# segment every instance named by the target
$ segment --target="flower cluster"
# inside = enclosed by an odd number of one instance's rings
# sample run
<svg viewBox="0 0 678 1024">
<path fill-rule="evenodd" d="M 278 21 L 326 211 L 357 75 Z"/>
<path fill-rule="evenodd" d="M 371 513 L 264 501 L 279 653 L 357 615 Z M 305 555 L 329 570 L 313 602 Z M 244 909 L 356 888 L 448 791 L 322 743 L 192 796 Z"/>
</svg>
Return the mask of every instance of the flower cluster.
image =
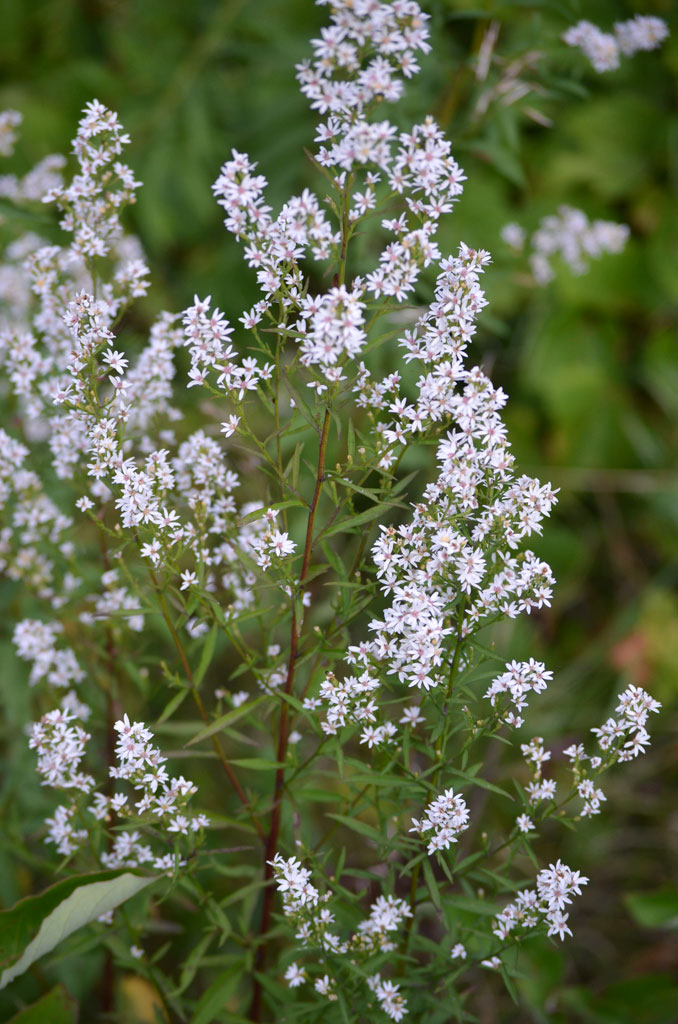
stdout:
<svg viewBox="0 0 678 1024">
<path fill-rule="evenodd" d="M 87 259 L 106 256 L 110 251 L 113 243 L 122 233 L 119 218 L 120 208 L 134 201 L 136 192 L 141 183 L 136 181 L 130 168 L 117 159 L 130 138 L 123 131 L 116 114 L 95 100 L 87 104 L 74 145 L 81 169 L 69 186 L 56 185 L 43 198 L 43 202 L 56 202 L 64 214 L 61 223 L 62 229 L 74 233 L 73 252 Z"/>
<path fill-rule="evenodd" d="M 650 712 L 658 713 L 662 705 L 640 687 L 631 685 L 619 696 L 616 711 L 618 718 L 609 718 L 602 727 L 590 730 L 597 736 L 600 749 L 607 753 L 616 750 L 618 761 L 629 761 L 644 753 L 651 740 L 646 725 Z"/>
<path fill-rule="evenodd" d="M 304 365 L 320 365 L 327 372 L 328 368 L 335 365 L 344 356 L 355 358 L 360 351 L 366 339 L 364 328 L 364 302 L 360 301 L 358 293 L 350 291 L 343 285 L 331 289 L 323 296 L 306 296 L 301 305 L 301 318 L 296 325 L 303 338 L 301 346 L 301 360 Z M 331 374 L 327 379 L 334 382 Z"/>
<path fill-rule="evenodd" d="M 620 55 L 631 56 L 637 52 L 653 50 L 659 47 L 669 34 L 667 24 L 658 17 L 642 15 L 638 15 L 626 21 L 614 24 L 613 34 L 605 32 L 589 21 L 583 20 L 567 30 L 562 37 L 564 42 L 570 46 L 578 47 L 597 72 L 601 73 L 617 69 L 620 63 Z"/>
<path fill-rule="evenodd" d="M 141 723 L 131 723 L 126 715 L 113 726 L 118 734 L 116 750 L 118 764 L 109 768 L 110 779 L 127 780 L 142 796 L 131 808 L 128 794 L 95 792 L 95 779 L 80 768 L 90 736 L 77 721 L 76 714 L 67 709 L 50 711 L 29 729 L 29 747 L 38 753 L 37 769 L 45 785 L 64 790 L 77 790 L 92 797 L 84 809 L 98 821 L 109 821 L 112 815 L 135 818 L 145 825 L 155 822 L 171 836 L 188 836 L 201 832 L 210 822 L 204 814 L 192 814 L 186 805 L 197 788 L 182 776 L 170 778 L 165 767 L 166 759 L 150 742 L 153 734 Z M 156 870 L 173 871 L 176 859 L 173 853 L 159 855 L 140 840 L 140 833 L 123 830 L 115 833 L 110 850 L 101 854 L 101 863 L 108 868 L 133 867 L 150 862 Z M 88 837 L 88 829 L 75 829 L 71 821 L 77 814 L 87 824 L 77 801 L 57 808 L 54 818 L 47 820 L 47 842 L 53 842 L 61 854 L 69 856 L 77 851 Z"/>
<path fill-rule="evenodd" d="M 66 539 L 66 534 L 72 523 L 71 518 L 63 514 L 46 493 L 42 482 L 36 473 L 25 466 L 29 451 L 27 447 L 14 439 L 0 427 L 0 511 L 6 510 L 5 526 L 0 531 L 0 569 L 6 571 L 9 578 L 20 581 L 35 591 L 38 597 L 51 601 L 56 606 L 61 603 L 61 595 L 76 586 L 76 577 L 71 573 L 63 574 L 63 562 L 69 562 L 73 553 L 72 543 Z"/>
<path fill-rule="evenodd" d="M 322 723 L 322 729 L 328 735 L 333 735 L 350 721 L 355 723 L 374 722 L 377 706 L 370 694 L 379 687 L 379 681 L 366 670 L 359 677 L 351 676 L 338 680 L 333 673 L 328 673 L 320 688 L 320 697 L 327 705 L 326 717 Z"/>
<path fill-rule="evenodd" d="M 257 536 L 252 542 L 251 549 L 256 558 L 257 563 L 264 571 L 271 566 L 272 559 L 282 559 L 293 554 L 296 549 L 296 544 L 290 538 L 287 532 L 274 528 L 274 524 L 277 517 L 277 510 L 271 509 L 266 511 L 265 520 L 268 524 L 268 528 Z"/>
<path fill-rule="evenodd" d="M 65 157 L 61 154 L 51 154 L 41 160 L 22 177 L 12 174 L 0 175 L 0 196 L 10 200 L 16 205 L 39 201 L 50 191 L 60 188 L 63 184 L 63 177 L 62 173 L 66 163 Z M 2 143 L 2 114 L 0 114 L 0 147 Z M 0 148 L 0 156 L 9 154 L 3 152 Z"/>
<path fill-rule="evenodd" d="M 376 3 L 369 0 L 356 0 L 352 3 L 328 0 L 331 14 L 331 25 L 321 31 L 321 37 L 311 41 L 316 60 L 302 62 L 297 69 L 302 92 L 310 99 L 312 108 L 323 114 L 329 111 L 339 118 L 351 120 L 354 113 L 359 116 L 376 101 L 396 101 L 402 93 L 403 83 L 399 76 L 410 77 L 419 70 L 416 60 L 416 51 L 429 52 L 427 17 L 415 0 L 395 0 L 391 3 Z"/>
<path fill-rule="evenodd" d="M 14 630 L 13 639 L 17 654 L 23 659 L 32 663 L 29 685 L 34 686 L 43 679 L 50 685 L 56 687 L 66 687 L 81 682 L 85 677 L 74 652 L 70 647 L 57 646 L 57 640 L 61 637 L 63 629 L 59 621 L 43 622 L 38 620 L 26 619 L 18 623 Z"/>
<path fill-rule="evenodd" d="M 404 445 L 438 424 L 452 424 L 438 446 L 439 478 L 426 489 L 410 520 L 398 528 L 383 528 L 372 550 L 382 592 L 391 600 L 381 619 L 369 623 L 375 638 L 349 649 L 348 663 L 360 663 L 367 671 L 395 675 L 401 683 L 427 691 L 447 683 L 441 666 L 454 663 L 453 649 L 481 623 L 501 614 L 511 616 L 550 604 L 553 580 L 550 568 L 530 551 L 513 554 L 523 538 L 541 530 L 541 520 L 548 515 L 556 499 L 551 486 L 512 472 L 513 459 L 499 411 L 507 400 L 503 391 L 496 389 L 478 367 L 467 370 L 462 360 L 473 332 L 475 317 L 486 301 L 477 281 L 489 254 L 461 247 L 459 257 L 442 261 L 433 304 L 401 341 L 408 357 L 423 364 L 415 402 L 401 395 L 396 374 L 375 385 L 364 367 L 359 384 L 360 401 L 373 410 L 398 417 L 379 422 L 384 453 L 380 464 L 387 469 Z M 335 686 L 321 693 L 330 703 L 327 725 L 343 724 L 336 712 Z M 359 703 L 356 721 L 375 714 L 374 699 Z M 487 549 L 493 548 L 492 560 L 487 559 Z M 347 693 L 356 692 L 352 681 Z"/>
<path fill-rule="evenodd" d="M 263 368 L 259 368 L 255 359 L 248 357 L 239 364 L 235 350 L 227 340 L 234 330 L 218 309 L 210 310 L 211 295 L 200 301 L 195 295 L 193 305 L 186 310 L 183 317 L 184 337 L 191 359 L 188 387 L 205 385 L 210 378 L 210 373 L 217 373 L 215 385 L 241 403 L 247 391 L 256 391 L 260 380 L 270 378 L 272 367 L 269 363 Z"/>
<path fill-rule="evenodd" d="M 515 709 L 506 711 L 502 706 L 502 721 L 510 726 L 517 728 L 524 724 L 524 718 L 515 712 L 523 711 L 527 704 L 526 695 L 531 691 L 538 693 L 543 692 L 553 677 L 553 673 L 546 670 L 544 664 L 531 658 L 526 662 L 520 662 L 513 661 L 506 665 L 506 671 L 494 679 L 484 696 L 490 700 L 494 708 L 501 694 L 508 694 L 509 698 Z"/>
<path fill-rule="evenodd" d="M 469 812 L 464 798 L 457 794 L 450 788 L 428 805 L 422 820 L 412 819 L 413 826 L 410 830 L 418 833 L 428 841 L 427 853 L 431 854 L 437 850 L 448 849 L 451 843 L 456 843 L 460 834 L 469 827 Z"/>
<path fill-rule="evenodd" d="M 393 938 L 393 933 L 398 931 L 404 919 L 412 917 L 412 911 L 405 900 L 390 895 L 386 897 L 380 895 L 371 907 L 370 916 L 358 925 L 358 932 L 354 938 L 353 942 L 360 941 L 361 945 L 364 941 L 367 948 L 371 947 L 386 952 L 392 952 L 397 948 Z"/>
<path fill-rule="evenodd" d="M 170 777 L 164 765 L 167 759 L 161 755 L 160 750 L 149 742 L 153 737 L 152 732 L 141 722 L 131 723 L 125 714 L 123 719 L 115 723 L 114 728 L 118 736 L 116 747 L 117 766 L 112 766 L 109 770 L 110 778 L 129 781 L 134 789 L 142 794 L 141 799 L 135 803 L 133 812 L 128 806 L 128 797 L 123 794 L 113 796 L 107 804 L 119 814 L 127 814 L 139 816 L 146 820 L 159 820 L 169 833 L 186 835 L 201 831 L 210 821 L 202 814 L 194 815 L 187 810 L 188 799 L 197 792 L 196 786 L 182 776 Z M 101 817 L 105 813 L 106 805 L 100 798 L 97 808 L 97 816 Z"/>
<path fill-rule="evenodd" d="M 286 914 L 293 914 L 308 905 L 312 908 L 318 905 L 320 898 L 318 891 L 310 882 L 311 874 L 310 870 L 303 867 L 299 861 L 293 857 L 285 860 L 280 853 L 276 853 L 272 864 L 278 891 L 283 893 L 283 903 Z"/>
<path fill-rule="evenodd" d="M 393 952 L 397 947 L 396 938 L 404 920 L 412 917 L 412 910 L 406 901 L 392 896 L 379 896 L 372 906 L 368 917 L 359 923 L 357 931 L 345 942 L 329 927 L 336 919 L 329 906 L 330 894 L 321 895 L 311 882 L 311 872 L 294 857 L 285 860 L 278 852 L 271 863 L 278 891 L 282 893 L 284 914 L 297 925 L 296 937 L 304 946 L 317 946 L 322 951 L 359 956 L 365 961 L 374 954 Z M 406 1001 L 399 992 L 399 986 L 389 981 L 382 981 L 378 974 L 366 978 L 369 988 L 376 994 L 382 1009 L 394 1020 L 399 1020 L 407 1012 Z M 291 987 L 297 987 L 306 981 L 306 970 L 294 963 L 287 969 L 285 977 Z M 327 974 L 315 981 L 315 989 L 331 1000 L 336 997 L 333 983 Z"/>
<path fill-rule="evenodd" d="M 382 980 L 380 972 L 367 978 L 367 983 L 370 989 L 376 996 L 382 1011 L 386 1013 L 388 1017 L 395 1021 L 400 1021 L 408 1013 L 406 1000 L 399 991 L 400 985 L 389 980 Z"/>
<path fill-rule="evenodd" d="M 597 776 L 615 763 L 629 761 L 644 753 L 650 743 L 650 737 L 646 727 L 649 714 L 660 710 L 661 705 L 641 688 L 632 685 L 619 695 L 616 710 L 618 717 L 611 717 L 601 726 L 591 730 L 597 738 L 602 754 L 588 755 L 583 744 L 572 744 L 562 752 L 572 768 L 575 791 L 583 801 L 582 818 L 600 813 L 600 804 L 607 799 L 597 780 Z M 520 745 L 524 758 L 532 767 L 532 778 L 526 788 L 529 804 L 534 807 L 542 801 L 554 799 L 556 792 L 556 780 L 543 778 L 543 765 L 551 760 L 551 751 L 547 750 L 541 737 L 534 737 L 529 743 Z M 524 828 L 519 818 L 518 824 L 521 831 L 528 831 L 527 822 L 532 827 L 530 819 L 525 816 Z"/>
<path fill-rule="evenodd" d="M 565 906 L 571 903 L 573 895 L 581 895 L 581 887 L 587 884 L 589 880 L 558 860 L 556 864 L 539 872 L 536 879 L 536 889 L 521 890 L 515 902 L 508 904 L 493 921 L 493 932 L 502 942 L 518 930 L 535 928 L 543 922 L 548 926 L 547 936 L 557 936 L 563 941 L 565 934 L 573 935 L 567 923 L 569 914 L 563 913 Z"/>
<path fill-rule="evenodd" d="M 22 116 L 20 112 L 11 109 L 7 109 L 0 112 L 0 156 L 7 157 L 13 153 L 15 144 L 17 140 L 17 134 L 14 129 L 18 127 L 22 121 Z"/>
<path fill-rule="evenodd" d="M 29 682 L 57 687 L 62 705 L 31 725 L 29 740 L 44 785 L 67 791 L 67 801 L 47 819 L 47 838 L 63 856 L 92 856 L 98 866 L 189 872 L 209 818 L 189 807 L 196 785 L 171 773 L 149 727 L 116 709 L 126 681 L 116 648 L 133 632 L 147 638 L 147 609 L 157 602 L 184 689 L 165 707 L 168 716 L 190 692 L 206 725 L 211 719 L 199 693 L 222 629 L 241 659 L 230 678 L 245 676 L 248 688 L 232 694 L 220 684 L 213 692 L 255 728 L 274 724 L 274 802 L 252 801 L 234 771 L 269 759 L 218 758 L 266 848 L 266 881 L 275 881 L 287 922 L 309 963 L 285 969 L 290 988 L 308 981 L 325 1000 L 342 1001 L 345 979 L 353 996 L 399 1022 L 409 1011 L 400 984 L 382 977 L 384 962 L 422 954 L 422 938 L 412 926 L 420 897 L 415 870 L 408 900 L 380 890 L 383 878 L 407 874 L 423 838 L 429 855 L 449 849 L 470 826 L 466 798 L 447 786 L 446 766 L 476 739 L 521 726 L 529 694 L 543 692 L 553 675 L 535 658 L 507 663 L 483 694 L 494 710 L 478 720 L 469 708 L 489 654 L 477 634 L 495 622 L 549 606 L 554 582 L 550 567 L 524 544 L 539 533 L 557 498 L 551 485 L 516 472 L 502 413 L 507 396 L 468 355 L 486 297 L 480 283 L 491 255 L 461 243 L 455 256 L 444 256 L 436 241 L 440 220 L 460 196 L 465 178 L 442 131 L 430 116 L 404 132 L 380 116 L 381 102 L 396 100 L 428 47 L 427 18 L 414 0 L 319 0 L 330 7 L 331 24 L 313 44 L 314 57 L 296 68 L 303 93 L 320 115 L 314 159 L 329 183 L 328 208 L 307 188 L 275 213 L 265 200 L 266 180 L 248 156 L 233 150 L 213 187 L 228 230 L 240 241 L 262 296 L 239 320 L 253 350 L 208 295 L 179 314 L 162 313 L 136 357 L 115 335 L 131 300 L 146 293 L 148 272 L 138 242 L 123 235 L 119 214 L 140 185 L 119 157 L 127 140 L 116 114 L 95 101 L 87 105 L 73 145 L 79 172 L 65 183 L 58 159 L 0 188 L 16 199 L 40 198 L 58 205 L 71 242 L 63 248 L 28 235 L 10 251 L 0 293 L 8 308 L 0 323 L 0 354 L 26 444 L 0 429 L 0 504 L 7 522 L 0 533 L 0 566 L 48 605 L 48 615 L 21 619 L 13 636 L 19 656 L 31 664 Z M 362 752 L 384 747 L 384 807 L 400 808 L 383 831 L 388 863 L 353 869 L 373 885 L 368 913 L 344 928 L 344 883 L 320 862 L 334 889 L 323 893 L 299 858 L 284 856 L 288 816 L 281 806 L 294 780 L 290 751 L 298 712 L 321 712 L 316 749 L 296 774 L 327 754 L 343 765 L 339 807 L 363 810 L 344 793 L 372 770 L 340 749 L 343 728 L 357 728 Z M 620 696 L 615 716 L 594 731 L 601 752 L 591 757 L 577 744 L 565 751 L 585 817 L 598 813 L 605 796 L 596 777 L 613 763 L 637 757 L 648 745 L 647 719 L 660 705 L 640 688 L 630 687 Z M 563 207 L 532 235 L 530 262 L 536 279 L 549 280 L 555 255 L 581 273 L 588 259 L 623 248 L 629 229 Z M 587 880 L 558 860 L 494 920 L 494 934 L 501 940 L 545 922 L 549 936 L 571 934 L 565 909 Z M 400 505 L 398 525 L 382 525 L 369 553 L 362 540 L 346 583 L 349 596 L 316 600 L 321 546 L 339 576 L 349 549 L 325 543 L 347 523 L 373 523 L 353 506 L 355 494 L 372 498 L 381 513 Z M 524 804 L 504 846 L 532 833 L 553 808 L 557 782 L 542 775 L 555 759 L 538 735 L 520 746 L 531 772 Z M 90 677 L 103 680 L 108 711 L 108 776 L 101 788 L 83 767 L 98 714 L 82 700 Z M 77 571 L 74 519 L 47 496 L 43 480 L 29 468 L 34 442 L 59 482 L 58 501 L 70 501 L 100 543 L 82 576 Z M 661 38 L 659 19 L 638 18 L 615 27 L 614 46 L 627 54 Z M 405 504 L 400 461 L 416 448 L 430 454 L 428 483 Z M 383 237 L 357 277 L 347 255 L 352 238 L 373 215 Z M 184 421 L 185 398 L 173 405 L 176 355 L 190 363 L 183 391 L 200 398 Z M 254 465 L 274 482 L 259 498 L 237 503 Z M 435 284 L 431 304 L 406 311 L 427 267 Z M 11 150 L 17 115 L 0 116 L 0 153 Z M 259 951 L 271 923 L 273 886 L 264 885 Z M 393 338 L 408 372 L 372 353 Z M 414 793 L 423 813 L 407 834 L 402 803 Z M 361 623 L 350 602 L 362 591 L 375 608 Z M 474 877 L 471 856 L 456 868 L 470 880 L 497 877 L 483 866 Z M 246 706 L 252 682 L 260 686 L 261 721 Z M 521 228 L 508 225 L 503 236 L 516 248 L 526 240 Z M 328 263 L 328 285 L 321 289 L 312 260 Z M 588 45 L 599 64 L 612 60 L 601 41 Z M 452 957 L 467 958 L 454 923 Z M 306 490 L 317 445 L 317 468 L 312 500 Z M 343 416 L 354 410 L 344 454 Z M 205 903 L 220 921 L 224 911 L 205 893 Z M 480 963 L 495 970 L 502 961 L 494 954 Z M 401 716 L 397 724 L 381 712 L 390 705 Z M 260 742 L 227 729 L 237 742 Z M 306 525 L 303 559 L 295 554 Z M 418 702 L 402 708 L 411 689 Z M 490 842 L 477 857 L 493 856 Z"/>
<path fill-rule="evenodd" d="M 92 737 L 78 724 L 70 724 L 76 722 L 76 715 L 66 710 L 55 710 L 48 713 L 30 727 L 29 738 L 29 747 L 36 750 L 38 755 L 37 771 L 43 777 L 43 785 L 61 789 L 75 789 L 89 794 L 95 784 L 93 777 L 81 771 L 80 764 L 84 756 L 87 742 Z"/>
<path fill-rule="evenodd" d="M 529 264 L 536 283 L 547 284 L 555 275 L 552 260 L 556 257 L 562 259 L 574 274 L 580 275 L 587 271 L 589 259 L 598 259 L 604 253 L 620 253 L 624 249 L 630 233 L 628 226 L 610 221 L 596 220 L 592 222 L 581 210 L 564 205 L 559 208 L 558 213 L 542 218 L 538 228 L 529 238 Z M 525 232 L 518 224 L 509 223 L 502 230 L 502 239 L 516 251 L 522 250 L 526 237 Z"/>
</svg>

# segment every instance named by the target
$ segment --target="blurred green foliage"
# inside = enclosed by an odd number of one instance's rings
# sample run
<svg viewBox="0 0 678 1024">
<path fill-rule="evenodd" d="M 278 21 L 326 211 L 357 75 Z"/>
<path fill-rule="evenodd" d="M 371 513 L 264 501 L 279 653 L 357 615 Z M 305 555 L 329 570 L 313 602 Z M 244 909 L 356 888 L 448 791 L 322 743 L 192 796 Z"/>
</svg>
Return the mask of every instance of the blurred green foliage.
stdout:
<svg viewBox="0 0 678 1024">
<path fill-rule="evenodd" d="M 561 857 L 595 879 L 578 904 L 576 939 L 567 945 L 527 948 L 516 1008 L 496 980 L 483 975 L 465 1005 L 482 1021 L 672 1024 L 678 1013 L 676 918 L 678 816 L 673 795 L 678 777 L 678 493 L 676 479 L 678 404 L 677 316 L 678 304 L 678 123 L 674 87 L 678 61 L 678 12 L 670 0 L 651 0 L 641 11 L 673 20 L 671 37 L 659 52 L 638 54 L 613 73 L 597 76 L 579 54 L 560 43 L 561 31 L 583 16 L 604 27 L 638 12 L 627 0 L 475 0 L 429 0 L 434 48 L 396 117 L 411 120 L 431 111 L 441 121 L 468 176 L 465 192 L 442 232 L 441 246 L 453 251 L 460 240 L 492 251 L 495 261 L 485 280 L 490 306 L 482 316 L 477 355 L 510 396 L 506 419 L 520 466 L 561 488 L 560 504 L 538 548 L 560 581 L 553 609 L 533 622 L 508 625 L 503 639 L 511 654 L 544 656 L 556 679 L 531 719 L 532 730 L 568 743 L 610 712 L 614 694 L 630 682 L 645 686 L 665 707 L 651 752 L 609 781 L 603 814 L 575 834 L 554 831 L 543 856 Z M 51 151 L 66 152 L 83 104 L 94 96 L 118 112 L 132 139 L 127 158 L 145 186 L 130 217 L 147 253 L 155 284 L 129 326 L 142 332 L 159 309 L 182 309 L 196 292 L 213 298 L 234 319 L 257 299 L 254 279 L 225 230 L 209 188 L 232 147 L 250 152 L 270 181 L 269 199 L 274 208 L 305 185 L 320 186 L 301 148 L 311 142 L 315 121 L 295 87 L 293 64 L 309 53 L 308 40 L 324 22 L 324 11 L 305 0 L 60 0 L 2 0 L 0 107 L 18 108 L 24 115 L 20 146 L 6 169 L 21 173 Z M 517 266 L 498 234 L 509 219 L 533 228 L 563 202 L 632 227 L 632 237 L 623 255 L 605 256 L 580 278 L 561 267 L 553 283 L 538 289 Z M 18 786 L 31 770 L 20 731 L 29 714 L 24 672 L 5 637 L 1 648 L 7 733 L 15 739 L 5 787 Z M 45 992 L 58 980 L 84 1000 L 96 987 L 101 955 L 76 935 L 42 980 Z M 19 825 L 7 813 L 0 850 L 0 900 L 7 906 L 31 887 L 42 868 L 38 854 L 17 871 L 12 847 Z M 488 95 L 516 60 L 528 93 L 510 106 Z M 474 77 L 478 48 L 493 21 L 499 25 L 497 56 L 484 83 Z M 119 994 L 131 1022 L 149 994 L 129 988 Z M 27 797 L 37 831 L 44 806 L 37 782 Z M 197 940 L 187 912 L 178 948 L 188 954 Z M 27 219 L 36 230 L 52 231 L 48 217 L 37 211 Z M 17 1007 L 4 1001 L 0 1011 L 9 1016 Z"/>
</svg>

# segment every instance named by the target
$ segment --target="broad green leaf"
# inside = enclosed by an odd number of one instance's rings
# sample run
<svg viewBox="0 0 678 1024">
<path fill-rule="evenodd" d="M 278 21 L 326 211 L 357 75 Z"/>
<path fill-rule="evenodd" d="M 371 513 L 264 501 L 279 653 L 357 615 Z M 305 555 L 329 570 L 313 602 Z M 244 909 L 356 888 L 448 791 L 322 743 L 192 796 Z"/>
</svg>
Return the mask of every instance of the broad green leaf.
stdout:
<svg viewBox="0 0 678 1024">
<path fill-rule="evenodd" d="M 625 895 L 624 901 L 630 913 L 636 922 L 645 928 L 661 928 L 678 929 L 678 887 L 667 884 L 649 892 L 629 893 Z"/>
<path fill-rule="evenodd" d="M 238 707 L 231 710 L 218 718 L 207 727 L 202 730 L 196 735 L 186 742 L 185 746 L 189 747 L 206 739 L 230 726 L 248 714 L 267 699 L 266 696 L 262 696 L 253 701 L 246 702 Z"/>
<path fill-rule="evenodd" d="M 78 876 L 59 882 L 39 895 L 26 897 L 9 910 L 0 913 L 0 964 L 6 968 L 0 977 L 0 990 L 24 972 L 39 958 L 53 949 L 73 932 L 123 903 L 155 881 L 157 877 L 141 876 L 128 871 L 113 871 Z"/>
<path fill-rule="evenodd" d="M 78 1018 L 78 1009 L 76 1003 L 62 985 L 58 985 L 36 1002 L 25 1008 L 10 1019 L 9 1024 L 77 1024 Z"/>
</svg>

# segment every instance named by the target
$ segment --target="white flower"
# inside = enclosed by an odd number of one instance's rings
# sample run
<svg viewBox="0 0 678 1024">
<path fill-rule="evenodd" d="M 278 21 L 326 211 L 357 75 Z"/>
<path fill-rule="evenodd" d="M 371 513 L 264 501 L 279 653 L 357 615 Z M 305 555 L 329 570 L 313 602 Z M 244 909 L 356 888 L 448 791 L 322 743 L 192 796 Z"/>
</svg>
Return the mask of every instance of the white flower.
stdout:
<svg viewBox="0 0 678 1024">
<path fill-rule="evenodd" d="M 185 590 L 194 585 L 198 585 L 198 575 L 193 571 L 186 570 L 182 572 L 180 577 L 182 582 L 180 589 Z"/>
<path fill-rule="evenodd" d="M 412 727 L 425 720 L 425 716 L 421 714 L 419 705 L 414 704 L 407 708 L 403 709 L 403 714 L 400 720 L 401 724 L 409 725 Z"/>
<path fill-rule="evenodd" d="M 296 963 L 292 963 L 285 972 L 285 978 L 291 988 L 295 988 L 305 983 L 306 979 L 306 973 L 304 969 L 299 967 Z"/>
<path fill-rule="evenodd" d="M 289 537 L 286 532 L 281 532 L 276 530 L 272 534 L 269 542 L 270 548 L 278 557 L 283 557 L 294 552 L 296 545 Z"/>
<path fill-rule="evenodd" d="M 337 995 L 333 991 L 333 982 L 326 973 L 322 978 L 318 978 L 314 983 L 315 990 L 321 994 L 326 996 L 330 1001 L 334 1001 L 337 999 Z"/>
<path fill-rule="evenodd" d="M 237 428 L 240 421 L 240 416 L 230 415 L 227 421 L 221 423 L 221 433 L 227 438 L 231 436 Z"/>
</svg>

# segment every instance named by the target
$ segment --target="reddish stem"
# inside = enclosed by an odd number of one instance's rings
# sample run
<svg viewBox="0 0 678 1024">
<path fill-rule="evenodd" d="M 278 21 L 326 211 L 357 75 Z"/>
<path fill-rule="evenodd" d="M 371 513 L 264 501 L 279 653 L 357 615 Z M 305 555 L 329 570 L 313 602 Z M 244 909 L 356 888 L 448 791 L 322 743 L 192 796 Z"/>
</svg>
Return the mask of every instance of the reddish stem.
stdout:
<svg viewBox="0 0 678 1024">
<path fill-rule="evenodd" d="M 285 769 L 284 764 L 287 753 L 289 708 L 288 701 L 282 701 L 277 751 L 278 766 L 275 776 L 270 827 L 265 848 L 264 882 L 265 886 L 259 935 L 259 941 L 255 961 L 255 973 L 250 1018 L 253 1022 L 261 1022 L 263 989 L 256 975 L 264 971 L 267 948 L 264 939 L 270 928 L 274 897 L 272 861 L 276 852 L 280 828 Z M 315 516 L 324 478 L 325 459 L 330 421 L 330 411 L 326 408 L 320 440 L 315 488 L 309 510 L 302 564 L 299 581 L 300 594 L 309 569 L 313 542 L 313 532 Z M 284 691 L 287 696 L 291 693 L 294 681 L 299 640 L 295 600 L 292 606 L 292 617 L 290 639 L 290 653 Z"/>
</svg>

